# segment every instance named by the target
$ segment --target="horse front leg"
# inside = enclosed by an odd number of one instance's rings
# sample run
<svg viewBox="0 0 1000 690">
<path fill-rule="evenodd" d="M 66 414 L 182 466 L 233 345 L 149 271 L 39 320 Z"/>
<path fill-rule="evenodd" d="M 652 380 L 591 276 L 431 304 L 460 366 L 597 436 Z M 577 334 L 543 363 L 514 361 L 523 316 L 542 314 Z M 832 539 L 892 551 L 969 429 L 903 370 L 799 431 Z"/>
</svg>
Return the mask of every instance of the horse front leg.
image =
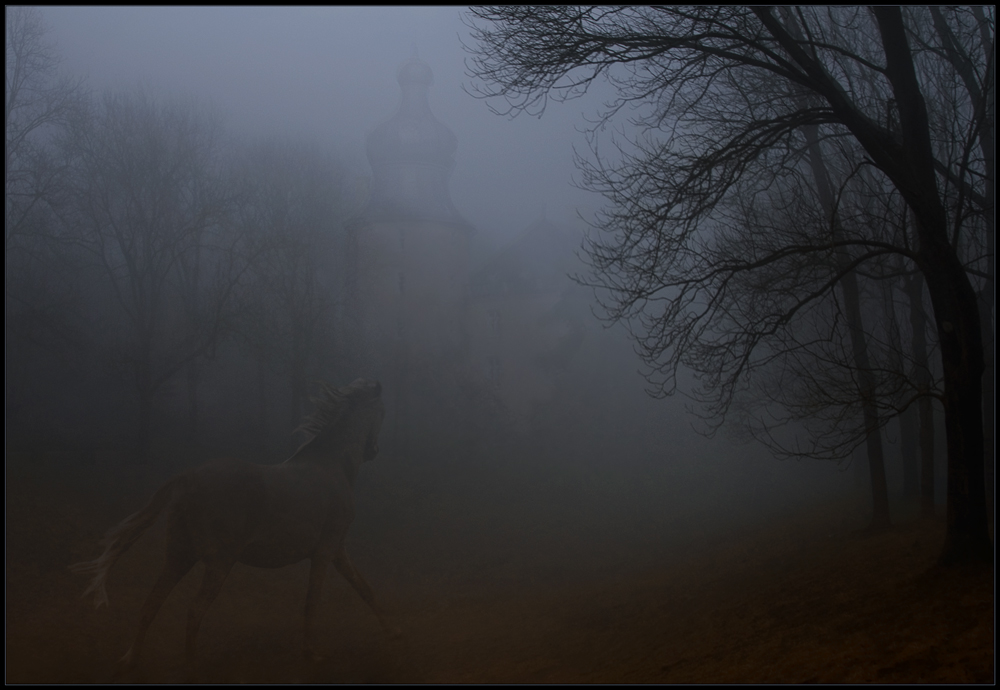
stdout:
<svg viewBox="0 0 1000 690">
<path fill-rule="evenodd" d="M 396 626 L 390 623 L 378 604 L 371 588 L 354 566 L 343 547 L 333 558 L 333 563 L 340 574 L 345 577 L 355 590 L 369 606 L 375 614 L 383 628 L 391 637 L 399 637 L 402 631 Z"/>
<path fill-rule="evenodd" d="M 229 558 L 219 558 L 205 561 L 205 569 L 201 587 L 189 609 L 186 631 L 185 651 L 187 680 L 194 682 L 198 676 L 196 664 L 196 640 L 201 623 L 208 609 L 221 590 L 223 584 L 230 571 L 235 563 L 235 559 Z"/>
<path fill-rule="evenodd" d="M 315 618 L 322 596 L 322 591 L 330 557 L 330 552 L 317 552 L 311 559 L 309 580 L 304 612 L 303 643 L 303 656 L 313 662 L 320 662 L 323 658 L 315 649 Z"/>
<path fill-rule="evenodd" d="M 138 659 L 147 632 L 162 604 L 178 582 L 187 574 L 196 562 L 196 558 L 185 549 L 178 547 L 168 548 L 167 558 L 160 576 L 143 604 L 138 629 L 132 645 L 126 654 L 116 665 L 113 679 L 118 679 L 134 667 Z"/>
</svg>

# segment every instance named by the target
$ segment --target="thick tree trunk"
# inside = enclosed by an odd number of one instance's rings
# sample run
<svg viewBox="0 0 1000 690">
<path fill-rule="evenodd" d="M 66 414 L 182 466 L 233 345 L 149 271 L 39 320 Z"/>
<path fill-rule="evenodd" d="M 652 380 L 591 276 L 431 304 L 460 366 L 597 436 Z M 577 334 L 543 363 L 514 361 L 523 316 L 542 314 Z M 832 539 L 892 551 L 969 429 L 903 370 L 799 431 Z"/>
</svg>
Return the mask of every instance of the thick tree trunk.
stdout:
<svg viewBox="0 0 1000 690">
<path fill-rule="evenodd" d="M 935 313 L 944 372 L 944 402 L 948 457 L 947 518 L 947 536 L 942 561 L 946 563 L 969 560 L 992 560 L 992 544 L 989 537 L 985 490 L 982 400 L 983 352 L 977 300 L 963 268 L 954 255 L 928 238 L 920 254 Z"/>
<path fill-rule="evenodd" d="M 983 159 L 985 178 L 983 207 L 985 232 L 988 285 L 978 290 L 980 320 L 984 344 L 983 403 L 985 480 L 988 507 L 992 513 L 994 465 L 995 406 L 993 328 L 992 320 L 995 278 L 995 214 L 994 209 L 995 187 L 995 86 L 988 84 L 985 93 L 975 71 L 973 59 L 946 21 L 940 9 L 933 6 L 929 8 L 943 53 L 961 78 L 979 118 L 978 141 Z M 971 10 L 978 26 L 984 59 L 988 65 L 994 60 L 995 37 L 991 32 L 991 27 L 980 7 L 974 5 Z"/>
<path fill-rule="evenodd" d="M 984 327 L 984 374 L 982 378 L 983 386 L 984 453 L 985 473 L 984 481 L 987 493 L 986 502 L 991 517 L 994 513 L 995 487 L 995 352 L 994 344 L 995 340 L 992 320 L 993 302 L 993 290 L 985 290 L 980 293 L 979 305 L 980 319 Z M 989 297 L 983 297 L 986 292 Z"/>
<path fill-rule="evenodd" d="M 918 238 L 917 263 L 927 282 L 939 339 L 944 379 L 944 407 L 948 454 L 947 535 L 941 562 L 992 562 L 993 547 L 989 537 L 985 496 L 982 378 L 984 370 L 982 329 L 977 297 L 966 272 L 949 239 L 947 214 L 938 189 L 927 109 L 916 74 L 900 7 L 878 6 L 871 9 L 877 21 L 886 59 L 886 73 L 899 109 L 901 148 L 872 139 L 870 153 L 891 177 L 916 217 Z"/>
<path fill-rule="evenodd" d="M 984 343 L 983 409 L 984 427 L 984 460 L 986 464 L 986 477 L 987 501 L 991 521 L 994 515 L 995 485 L 995 329 L 993 318 L 995 303 L 995 212 L 994 208 L 995 192 L 995 101 L 996 89 L 994 83 L 987 91 L 984 115 L 980 129 L 980 145 L 985 167 L 985 220 L 987 269 L 988 281 L 979 294 L 980 313 Z M 972 6 L 971 10 L 976 19 L 986 60 L 995 62 L 995 31 L 991 33 L 991 27 L 980 6 Z"/>
</svg>

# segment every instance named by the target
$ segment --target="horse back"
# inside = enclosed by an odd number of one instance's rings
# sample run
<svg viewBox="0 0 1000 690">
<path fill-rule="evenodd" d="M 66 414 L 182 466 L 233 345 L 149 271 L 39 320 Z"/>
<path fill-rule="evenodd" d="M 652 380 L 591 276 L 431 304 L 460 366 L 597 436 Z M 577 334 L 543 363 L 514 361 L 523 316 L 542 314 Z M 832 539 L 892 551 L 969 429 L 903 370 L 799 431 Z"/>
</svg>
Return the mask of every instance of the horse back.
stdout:
<svg viewBox="0 0 1000 690">
<path fill-rule="evenodd" d="M 171 531 L 192 548 L 200 560 L 221 557 L 260 567 L 282 567 L 310 557 L 321 547 L 336 548 L 343 540 L 355 513 L 349 483 L 337 469 L 311 463 L 285 463 L 278 465 L 259 465 L 238 460 L 226 459 L 212 462 L 185 475 L 182 488 L 173 506 Z"/>
<path fill-rule="evenodd" d="M 231 558 L 238 554 L 244 545 L 258 529 L 266 497 L 265 481 L 259 465 L 235 459 L 223 459 L 208 463 L 181 476 L 171 509 L 169 527 L 172 541 L 186 543 L 200 559 L 216 557 Z"/>
</svg>

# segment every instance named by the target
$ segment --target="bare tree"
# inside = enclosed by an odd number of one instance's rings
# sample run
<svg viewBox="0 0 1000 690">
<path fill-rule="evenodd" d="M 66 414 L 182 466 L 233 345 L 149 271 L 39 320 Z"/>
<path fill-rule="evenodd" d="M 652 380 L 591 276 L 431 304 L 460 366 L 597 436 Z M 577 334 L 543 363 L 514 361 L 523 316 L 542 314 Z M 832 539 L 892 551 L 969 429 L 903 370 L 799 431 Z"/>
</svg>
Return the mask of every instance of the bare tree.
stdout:
<svg viewBox="0 0 1000 690">
<path fill-rule="evenodd" d="M 792 316 L 832 291 L 850 270 L 896 253 L 920 269 L 931 297 L 944 375 L 944 402 L 948 447 L 948 534 L 943 561 L 992 560 L 984 489 L 982 396 L 983 342 L 979 304 L 970 276 L 981 273 L 982 255 L 970 261 L 968 243 L 970 210 L 985 210 L 983 160 L 971 157 L 967 143 L 978 141 L 984 110 L 978 102 L 948 112 L 948 121 L 968 123 L 955 147 L 967 155 L 943 160 L 933 143 L 941 122 L 925 94 L 943 61 L 911 47 L 918 25 L 898 8 L 796 8 L 779 14 L 769 7 L 573 7 L 493 7 L 472 10 L 473 54 L 469 69 L 481 97 L 506 99 L 506 114 L 543 111 L 549 97 L 564 100 L 584 93 L 594 80 L 606 76 L 619 94 L 598 124 L 606 123 L 623 108 L 633 106 L 641 136 L 618 145 L 619 160 L 584 159 L 584 185 L 605 195 L 612 204 L 597 221 L 604 234 L 588 243 L 597 286 L 608 291 L 608 318 L 631 322 L 655 394 L 673 393 L 681 365 L 690 365 L 703 374 L 704 389 L 723 415 L 759 356 Z M 752 177 L 760 189 L 798 165 L 797 131 L 817 126 L 824 138 L 849 138 L 913 211 L 917 242 L 901 247 L 874 234 L 762 247 L 735 264 L 720 262 L 713 239 L 724 231 L 725 212 L 735 188 Z M 768 266 L 809 267 L 809 260 L 790 265 L 791 258 L 834 251 L 850 247 L 852 260 L 825 274 L 799 271 L 801 283 L 776 296 L 768 311 L 735 321 L 720 306 L 735 277 Z M 990 62 L 975 58 L 985 101 L 993 91 Z M 992 43 L 992 22 L 984 40 Z"/>
<path fill-rule="evenodd" d="M 951 136 L 946 139 L 966 141 L 969 146 L 977 145 L 982 162 L 983 198 L 980 211 L 984 217 L 977 250 L 985 259 L 985 279 L 977 291 L 984 338 L 983 414 L 984 422 L 984 458 L 987 470 L 986 486 L 991 503 L 993 499 L 995 455 L 995 327 L 993 320 L 995 301 L 995 48 L 995 19 L 992 13 L 988 16 L 980 6 L 943 8 L 931 6 L 927 9 L 934 27 L 933 38 L 916 36 L 917 43 L 930 53 L 948 62 L 964 89 L 964 102 L 975 111 L 970 123 L 975 128 L 974 137 Z M 966 167 L 964 160 L 960 160 L 957 167 Z M 961 159 L 969 153 L 963 150 Z"/>
<path fill-rule="evenodd" d="M 71 237 L 90 255 L 107 284 L 113 308 L 105 315 L 107 331 L 113 335 L 116 361 L 131 382 L 138 401 L 137 443 L 141 458 L 149 454 L 153 397 L 183 367 L 211 353 L 226 327 L 228 306 L 240 276 L 235 248 L 238 238 L 226 233 L 222 218 L 228 206 L 217 176 L 218 127 L 189 104 L 160 105 L 143 90 L 107 93 L 90 115 L 76 122 L 64 146 L 73 166 L 73 212 L 69 219 Z M 197 305 L 190 304 L 192 270 L 200 271 Z"/>
<path fill-rule="evenodd" d="M 6 50 L 5 57 L 5 253 L 9 262 L 18 240 L 25 232 L 29 218 L 51 199 L 60 183 L 60 167 L 48 148 L 54 130 L 64 125 L 80 102 L 81 88 L 79 83 L 58 76 L 57 69 L 59 62 L 55 49 L 45 41 L 45 28 L 39 9 L 27 7 L 6 7 L 5 12 Z"/>
<path fill-rule="evenodd" d="M 57 50 L 46 41 L 46 29 L 39 10 L 26 7 L 6 7 L 5 16 L 5 318 L 7 417 L 10 421 L 23 412 L 31 390 L 39 387 L 39 378 L 28 363 L 45 356 L 67 361 L 73 358 L 79 321 L 75 319 L 72 260 L 51 241 L 65 181 L 64 170 L 51 144 L 82 100 L 81 83 L 59 77 Z"/>
<path fill-rule="evenodd" d="M 298 425 L 310 380 L 327 367 L 337 365 L 339 290 L 343 281 L 339 254 L 342 222 L 350 210 L 345 191 L 347 166 L 333 154 L 319 151 L 313 145 L 270 140 L 251 148 L 244 157 L 242 175 L 244 201 L 239 208 L 239 222 L 252 240 L 254 255 L 249 265 L 247 289 L 243 296 L 239 329 L 257 364 L 261 423 L 267 420 L 264 378 L 271 369 L 287 380 L 290 394 L 288 421 L 290 430 Z"/>
</svg>

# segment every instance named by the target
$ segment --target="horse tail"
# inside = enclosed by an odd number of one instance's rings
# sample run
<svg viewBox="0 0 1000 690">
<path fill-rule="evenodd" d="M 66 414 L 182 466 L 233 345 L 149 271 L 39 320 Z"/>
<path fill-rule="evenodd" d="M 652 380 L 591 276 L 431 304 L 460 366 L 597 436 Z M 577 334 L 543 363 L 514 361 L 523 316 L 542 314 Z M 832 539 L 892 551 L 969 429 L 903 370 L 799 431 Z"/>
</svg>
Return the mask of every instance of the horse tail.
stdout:
<svg viewBox="0 0 1000 690">
<path fill-rule="evenodd" d="M 91 583 L 82 596 L 84 598 L 95 592 L 95 608 L 108 604 L 106 581 L 111 568 L 119 558 L 123 554 L 134 544 L 145 531 L 155 523 L 159 515 L 170 501 L 179 485 L 180 478 L 175 478 L 159 489 L 145 507 L 127 518 L 107 532 L 101 544 L 105 549 L 101 556 L 93 561 L 83 562 L 69 566 L 71 571 L 78 574 L 93 576 Z"/>
</svg>

